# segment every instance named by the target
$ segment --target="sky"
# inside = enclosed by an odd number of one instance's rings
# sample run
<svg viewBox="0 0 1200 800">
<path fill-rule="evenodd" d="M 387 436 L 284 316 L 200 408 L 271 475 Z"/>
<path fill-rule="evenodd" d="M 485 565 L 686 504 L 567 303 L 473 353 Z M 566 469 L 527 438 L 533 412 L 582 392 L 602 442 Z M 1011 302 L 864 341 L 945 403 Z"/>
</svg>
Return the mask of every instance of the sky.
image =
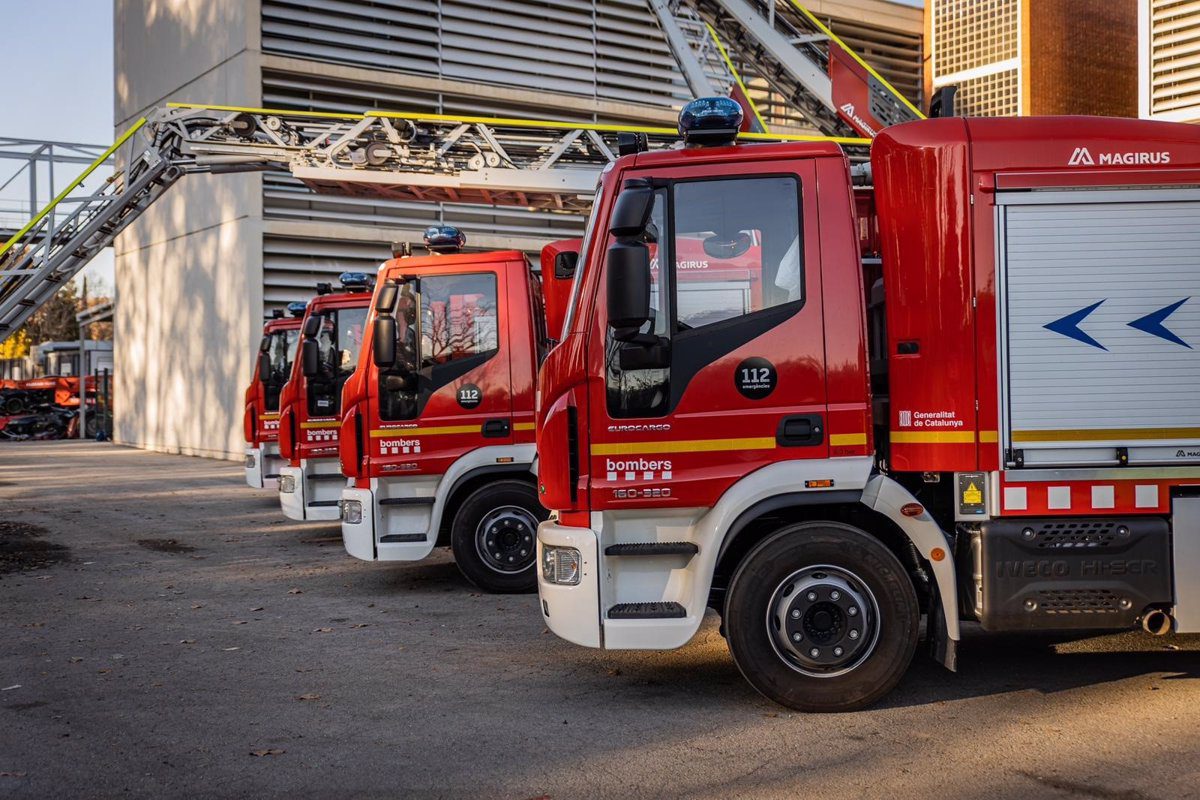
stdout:
<svg viewBox="0 0 1200 800">
<path fill-rule="evenodd" d="M 0 137 L 79 142 L 106 146 L 113 141 L 113 0 L 0 0 L 0 19 L 4 19 L 4 46 L 0 48 L 0 74 L 5 74 L 3 103 L 0 107 Z M 112 285 L 112 251 L 105 251 L 87 268 L 87 275 L 98 275 Z M 81 170 L 82 166 L 66 165 L 54 176 L 59 190 Z M 0 185 L 9 178 L 22 162 L 0 160 Z M 11 192 L 0 193 L 0 210 L 14 211 Z"/>
</svg>

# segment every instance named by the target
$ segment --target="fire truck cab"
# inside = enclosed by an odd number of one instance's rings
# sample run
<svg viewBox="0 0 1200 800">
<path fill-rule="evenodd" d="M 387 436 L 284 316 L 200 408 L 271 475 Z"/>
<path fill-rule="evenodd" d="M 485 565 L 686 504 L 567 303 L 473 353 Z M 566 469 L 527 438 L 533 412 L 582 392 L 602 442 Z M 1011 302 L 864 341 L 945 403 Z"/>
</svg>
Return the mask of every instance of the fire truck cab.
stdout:
<svg viewBox="0 0 1200 800">
<path fill-rule="evenodd" d="M 534 388 L 536 368 L 549 345 L 540 284 L 522 252 L 460 253 L 464 238 L 455 228 L 435 227 L 427 235 L 428 256 L 399 258 L 386 263 L 380 273 L 358 370 L 346 386 L 340 447 L 343 470 L 352 480 L 342 494 L 342 535 L 347 553 L 367 561 L 411 561 L 426 558 L 435 546 L 450 544 L 462 574 L 482 589 L 499 592 L 532 591 L 535 587 L 534 563 L 535 529 L 545 515 L 535 489 Z"/>
<path fill-rule="evenodd" d="M 338 443 L 342 390 L 358 363 L 374 279 L 364 272 L 345 272 L 340 275 L 340 288 L 328 283 L 317 284 L 318 294 L 309 304 L 302 324 L 298 354 L 280 400 L 279 448 L 286 463 L 280 470 L 279 499 L 284 516 L 297 521 L 330 521 L 339 519 L 340 492 L 346 483 L 338 461 Z"/>
<path fill-rule="evenodd" d="M 278 308 L 265 323 L 251 382 L 245 391 L 245 406 L 243 424 L 246 446 L 244 466 L 247 484 L 252 488 L 275 488 L 280 469 L 284 462 L 279 453 L 278 440 L 280 393 L 290 374 L 299 338 L 299 332 L 305 308 L 304 301 L 288 304 L 286 311 Z"/>
<path fill-rule="evenodd" d="M 921 618 L 936 657 L 953 669 L 962 622 L 975 620 L 987 631 L 1145 630 L 1200 632 L 1200 304 L 1200 173 L 1200 129 L 1182 124 L 1093 118 L 937 119 L 889 127 L 873 141 L 870 168 L 854 169 L 874 194 L 856 198 L 850 164 L 839 146 L 820 142 L 733 146 L 736 112 L 719 99 L 687 106 L 681 120 L 684 149 L 626 155 L 606 170 L 591 219 L 561 343 L 548 356 L 539 375 L 539 496 L 554 513 L 538 530 L 540 607 L 549 629 L 575 644 L 608 648 L 674 648 L 686 643 L 714 608 L 740 671 L 762 694 L 797 710 L 832 711 L 860 708 L 886 695 L 904 673 L 917 647 Z M 728 278 L 733 258 L 751 258 L 746 287 Z M 878 220 L 858 216 L 874 202 Z"/>
</svg>

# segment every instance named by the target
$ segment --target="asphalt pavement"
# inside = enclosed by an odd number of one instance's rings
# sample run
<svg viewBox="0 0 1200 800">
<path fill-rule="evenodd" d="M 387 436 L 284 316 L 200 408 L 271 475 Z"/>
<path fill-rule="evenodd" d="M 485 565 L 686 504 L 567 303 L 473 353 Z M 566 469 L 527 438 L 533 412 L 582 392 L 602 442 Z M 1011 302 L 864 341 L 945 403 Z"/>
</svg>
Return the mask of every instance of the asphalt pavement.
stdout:
<svg viewBox="0 0 1200 800">
<path fill-rule="evenodd" d="M 600 652 L 572 646 L 545 631 L 534 597 L 481 594 L 460 577 L 446 552 L 415 564 L 366 564 L 344 554 L 336 524 L 296 524 L 282 518 L 274 493 L 249 490 L 236 463 L 144 452 L 103 443 L 0 443 L 0 798 L 232 797 L 701 798 L 1176 798 L 1200 795 L 1200 638 L 1125 634 L 1064 643 L 968 633 L 956 675 L 920 656 L 899 688 L 876 708 L 847 715 L 793 713 L 758 696 L 738 675 L 713 617 L 687 647 L 667 652 Z"/>
</svg>

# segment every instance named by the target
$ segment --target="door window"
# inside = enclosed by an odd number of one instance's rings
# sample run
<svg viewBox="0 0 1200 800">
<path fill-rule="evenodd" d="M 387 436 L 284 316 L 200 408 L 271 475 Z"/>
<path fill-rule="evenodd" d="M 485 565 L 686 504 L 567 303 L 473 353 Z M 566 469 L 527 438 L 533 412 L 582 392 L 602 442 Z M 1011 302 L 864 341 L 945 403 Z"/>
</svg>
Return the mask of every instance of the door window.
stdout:
<svg viewBox="0 0 1200 800">
<path fill-rule="evenodd" d="M 339 414 L 342 387 L 356 367 L 361 346 L 367 311 L 365 307 L 355 308 L 329 309 L 321 313 L 321 326 L 316 339 L 318 346 L 318 375 L 307 378 L 307 407 L 310 416 L 333 416 Z"/>
<path fill-rule="evenodd" d="M 612 417 L 663 416 L 675 405 L 695 372 L 775 326 L 802 307 L 804 299 L 804 274 L 799 179 L 793 175 L 669 182 L 657 191 L 644 240 L 651 252 L 651 320 L 641 331 L 655 335 L 659 344 L 615 342 L 610 335 L 607 344 L 607 406 Z"/>
<path fill-rule="evenodd" d="M 397 303 L 397 363 L 392 370 L 379 370 L 380 418 L 385 421 L 415 418 L 432 392 L 486 361 L 498 352 L 500 335 L 496 276 L 492 273 L 422 277 L 418 284 L 409 282 L 402 285 Z"/>
<path fill-rule="evenodd" d="M 270 374 L 260 376 L 264 385 L 264 406 L 266 411 L 278 411 L 279 407 L 280 392 L 290 375 L 298 344 L 300 334 L 299 330 L 278 330 L 268 335 L 268 347 L 267 352 L 270 364 Z"/>
</svg>

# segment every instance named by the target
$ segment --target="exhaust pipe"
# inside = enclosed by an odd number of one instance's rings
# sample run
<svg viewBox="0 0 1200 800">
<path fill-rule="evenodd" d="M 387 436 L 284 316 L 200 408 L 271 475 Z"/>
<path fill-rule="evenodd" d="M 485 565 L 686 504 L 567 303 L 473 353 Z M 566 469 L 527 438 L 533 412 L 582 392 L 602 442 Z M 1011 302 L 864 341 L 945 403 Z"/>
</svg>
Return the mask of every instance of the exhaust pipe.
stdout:
<svg viewBox="0 0 1200 800">
<path fill-rule="evenodd" d="M 1174 622 L 1171 616 L 1167 613 L 1158 609 L 1152 609 L 1145 613 L 1142 618 L 1142 627 L 1148 633 L 1155 636 L 1162 636 L 1170 633 L 1174 626 Z"/>
</svg>

